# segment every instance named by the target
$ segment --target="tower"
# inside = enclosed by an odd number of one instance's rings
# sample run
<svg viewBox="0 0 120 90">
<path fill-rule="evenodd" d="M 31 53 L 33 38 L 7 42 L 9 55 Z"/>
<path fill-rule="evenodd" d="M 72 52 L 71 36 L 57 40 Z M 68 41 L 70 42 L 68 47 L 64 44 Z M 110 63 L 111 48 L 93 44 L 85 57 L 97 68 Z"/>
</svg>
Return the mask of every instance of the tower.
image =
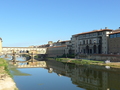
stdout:
<svg viewBox="0 0 120 90">
<path fill-rule="evenodd" d="M 2 38 L 0 38 L 0 54 L 2 51 Z"/>
</svg>

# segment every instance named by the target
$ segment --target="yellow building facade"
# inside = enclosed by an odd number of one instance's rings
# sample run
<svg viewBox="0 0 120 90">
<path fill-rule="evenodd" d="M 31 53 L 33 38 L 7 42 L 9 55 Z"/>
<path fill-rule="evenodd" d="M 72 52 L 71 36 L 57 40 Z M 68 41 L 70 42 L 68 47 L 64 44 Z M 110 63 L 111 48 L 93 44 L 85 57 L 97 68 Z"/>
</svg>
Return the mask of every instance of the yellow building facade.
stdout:
<svg viewBox="0 0 120 90">
<path fill-rule="evenodd" d="M 0 54 L 2 51 L 2 38 L 0 38 Z"/>
</svg>

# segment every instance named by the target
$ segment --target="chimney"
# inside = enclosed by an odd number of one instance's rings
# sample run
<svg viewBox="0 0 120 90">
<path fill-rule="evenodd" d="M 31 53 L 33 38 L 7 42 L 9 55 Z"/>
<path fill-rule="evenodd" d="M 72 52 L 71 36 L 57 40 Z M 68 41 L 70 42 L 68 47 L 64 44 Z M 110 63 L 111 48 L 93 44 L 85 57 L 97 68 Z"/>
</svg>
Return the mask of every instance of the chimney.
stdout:
<svg viewBox="0 0 120 90">
<path fill-rule="evenodd" d="M 105 29 L 108 29 L 108 27 L 105 27 Z"/>
</svg>

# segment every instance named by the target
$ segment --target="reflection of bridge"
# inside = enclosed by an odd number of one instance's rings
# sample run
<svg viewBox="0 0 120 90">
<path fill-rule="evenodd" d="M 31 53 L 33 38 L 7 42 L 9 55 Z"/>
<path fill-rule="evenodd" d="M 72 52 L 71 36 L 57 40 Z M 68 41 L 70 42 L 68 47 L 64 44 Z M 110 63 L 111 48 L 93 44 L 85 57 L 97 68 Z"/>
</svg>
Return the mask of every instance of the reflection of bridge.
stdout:
<svg viewBox="0 0 120 90">
<path fill-rule="evenodd" d="M 4 47 L 3 46 L 2 51 L 3 54 L 8 53 L 13 53 L 13 51 L 17 53 L 29 53 L 33 52 L 39 54 L 46 54 L 46 49 L 48 48 L 40 48 L 26 47 Z"/>
<path fill-rule="evenodd" d="M 34 62 L 24 61 L 20 61 L 16 62 L 15 63 L 13 62 L 9 62 L 18 68 L 35 68 L 39 67 L 46 68 L 46 62 L 44 61 L 38 61 Z"/>
</svg>

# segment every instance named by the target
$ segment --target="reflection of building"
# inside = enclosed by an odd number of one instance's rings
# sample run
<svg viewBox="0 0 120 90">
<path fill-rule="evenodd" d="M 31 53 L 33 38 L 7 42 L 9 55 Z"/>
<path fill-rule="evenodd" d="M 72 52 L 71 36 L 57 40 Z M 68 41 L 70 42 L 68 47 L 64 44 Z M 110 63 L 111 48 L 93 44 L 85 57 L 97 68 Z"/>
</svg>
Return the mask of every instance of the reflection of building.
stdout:
<svg viewBox="0 0 120 90">
<path fill-rule="evenodd" d="M 77 84 L 76 85 L 81 88 L 86 88 L 86 90 L 120 90 L 120 85 L 119 87 L 120 79 L 120 70 L 118 69 L 106 69 L 105 67 L 95 66 L 85 66 L 81 65 L 69 64 L 65 64 L 58 62 L 52 61 L 54 62 L 48 61 L 45 63 L 47 64 L 47 68 L 52 68 L 53 70 L 53 72 L 57 73 L 59 75 L 70 77 L 73 84 Z"/>
<path fill-rule="evenodd" d="M 74 51 L 75 49 L 75 54 L 83 53 L 84 54 L 91 54 L 98 53 L 96 54 L 107 53 L 108 51 L 108 43 L 107 42 L 108 38 L 108 34 L 111 33 L 112 30 L 110 29 L 104 28 L 106 29 L 96 30 L 92 31 L 78 34 L 74 35 L 73 34 L 73 38 L 74 38 L 76 39 L 72 41 L 74 41 L 73 47 L 75 48 Z"/>
</svg>

